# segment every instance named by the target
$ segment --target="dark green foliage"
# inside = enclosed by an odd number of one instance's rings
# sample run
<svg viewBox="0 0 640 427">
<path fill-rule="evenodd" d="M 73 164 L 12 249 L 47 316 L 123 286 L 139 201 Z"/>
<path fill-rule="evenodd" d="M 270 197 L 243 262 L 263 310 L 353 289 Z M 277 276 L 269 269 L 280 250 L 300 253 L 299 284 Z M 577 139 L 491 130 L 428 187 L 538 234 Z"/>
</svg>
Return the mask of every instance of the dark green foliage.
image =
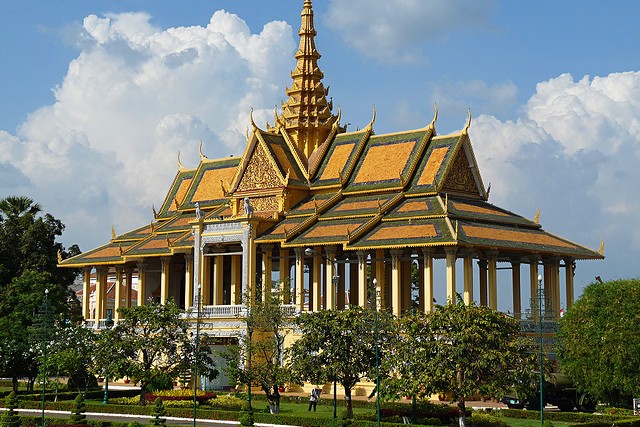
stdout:
<svg viewBox="0 0 640 427">
<path fill-rule="evenodd" d="M 68 321 L 74 323 L 81 319 L 80 305 L 74 293 L 69 288 L 79 271 L 72 269 L 57 269 L 58 253 L 64 258 L 78 254 L 80 249 L 74 245 L 67 251 L 55 239 L 63 234 L 64 225 L 50 214 L 42 213 L 39 205 L 27 197 L 10 196 L 0 200 L 0 373 L 13 379 L 14 390 L 17 390 L 17 379 L 23 377 L 34 379 L 38 369 L 37 357 L 40 353 L 35 343 L 43 342 L 41 331 L 33 327 L 39 309 L 43 302 L 45 289 L 49 290 L 48 299 L 53 320 L 62 325 Z"/>
<path fill-rule="evenodd" d="M 71 414 L 70 419 L 72 424 L 77 425 L 86 425 L 86 417 L 85 413 L 86 411 L 86 407 L 83 396 L 80 392 L 74 400 L 75 407 Z"/>
<path fill-rule="evenodd" d="M 17 398 L 15 392 L 12 391 L 5 399 L 5 404 L 6 410 L 2 416 L 0 420 L 0 424 L 3 427 L 20 427 L 20 419 L 17 412 L 15 410 L 18 404 Z"/>
<path fill-rule="evenodd" d="M 558 354 L 563 373 L 567 375 L 581 391 L 587 392 L 600 401 L 624 407 L 630 407 L 631 399 L 640 395 L 640 336 L 637 332 L 640 326 L 638 315 L 640 311 L 640 279 L 626 279 L 591 284 L 586 287 L 581 297 L 559 321 L 559 347 Z"/>
<path fill-rule="evenodd" d="M 169 390 L 173 389 L 173 378 L 169 375 L 165 373 L 161 372 L 157 372 L 146 388 L 150 392 L 164 390 Z"/>
<path fill-rule="evenodd" d="M 154 402 L 152 412 L 152 417 L 150 421 L 150 425 L 157 426 L 164 426 L 166 422 L 166 418 L 162 418 L 166 416 L 166 411 L 162 401 L 158 396 Z"/>
</svg>

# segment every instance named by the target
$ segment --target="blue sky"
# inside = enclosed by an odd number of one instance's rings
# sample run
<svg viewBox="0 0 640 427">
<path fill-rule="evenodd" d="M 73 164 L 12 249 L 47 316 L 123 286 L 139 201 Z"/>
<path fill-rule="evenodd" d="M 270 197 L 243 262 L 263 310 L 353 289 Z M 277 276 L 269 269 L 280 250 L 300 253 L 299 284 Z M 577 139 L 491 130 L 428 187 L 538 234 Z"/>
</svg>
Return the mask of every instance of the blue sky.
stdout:
<svg viewBox="0 0 640 427">
<path fill-rule="evenodd" d="M 640 183 L 640 84 L 638 4 L 632 1 L 547 1 L 529 2 L 466 0 L 315 0 L 314 7 L 320 63 L 335 106 L 341 105 L 343 121 L 352 129 L 367 125 L 375 105 L 377 134 L 421 127 L 432 119 L 434 101 L 440 110 L 436 128 L 441 135 L 464 127 L 469 107 L 473 116 L 471 137 L 484 182 L 492 182 L 491 202 L 531 218 L 540 207 L 543 228 L 596 250 L 604 237 L 607 259 L 601 262 L 580 262 L 576 276 L 578 291 L 597 274 L 606 279 L 638 276 Z M 251 107 L 259 125 L 272 118 L 274 106 L 284 99 L 293 66 L 302 0 L 131 1 L 73 0 L 55 2 L 6 0 L 0 3 L 0 195 L 29 195 L 68 226 L 63 241 L 86 250 L 108 241 L 112 224 L 119 233 L 151 221 L 151 205 L 159 206 L 176 171 L 177 150 L 186 166 L 196 166 L 200 139 L 209 158 L 241 154 Z"/>
</svg>

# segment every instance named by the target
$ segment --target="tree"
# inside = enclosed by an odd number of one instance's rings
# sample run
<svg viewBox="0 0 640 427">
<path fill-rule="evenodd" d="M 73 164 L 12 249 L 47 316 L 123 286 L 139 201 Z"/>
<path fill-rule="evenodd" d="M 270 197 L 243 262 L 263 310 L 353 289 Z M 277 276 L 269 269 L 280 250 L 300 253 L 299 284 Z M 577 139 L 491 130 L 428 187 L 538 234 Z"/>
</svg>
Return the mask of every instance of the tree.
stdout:
<svg viewBox="0 0 640 427">
<path fill-rule="evenodd" d="M 80 319 L 80 307 L 76 297 L 69 287 L 73 282 L 77 274 L 76 270 L 57 268 L 58 255 L 67 256 L 79 253 L 78 247 L 74 245 L 67 252 L 60 243 L 54 240 L 63 233 L 64 225 L 48 213 L 43 214 L 39 205 L 26 197 L 11 196 L 0 200 L 0 373 L 13 378 L 13 389 L 17 391 L 18 377 L 34 378 L 37 371 L 37 351 L 34 342 L 32 323 L 44 296 L 44 290 L 48 289 L 51 312 L 58 323 L 75 322 Z M 36 345 L 41 340 L 35 339 Z"/>
<path fill-rule="evenodd" d="M 530 352 L 530 343 L 523 337 L 518 320 L 484 306 L 477 306 L 473 303 L 466 305 L 458 294 L 457 301 L 450 301 L 444 306 L 437 306 L 435 311 L 424 317 L 424 322 L 420 327 L 428 329 L 428 334 L 421 339 L 414 342 L 421 347 L 413 351 L 429 355 L 423 362 L 414 364 L 416 380 L 431 384 L 437 390 L 450 393 L 453 401 L 457 401 L 460 413 L 459 426 L 466 426 L 466 408 L 465 401 L 467 397 L 475 394 L 488 395 L 500 395 L 509 389 L 518 381 L 532 381 L 537 364 L 536 354 Z"/>
<path fill-rule="evenodd" d="M 79 392 L 88 390 L 89 387 L 97 384 L 94 376 L 90 374 L 92 359 L 97 343 L 98 334 L 82 325 L 72 323 L 59 325 L 53 331 L 51 340 L 48 346 L 49 357 L 48 361 L 50 372 L 54 373 L 59 376 L 68 378 L 68 384 L 69 389 L 75 389 Z"/>
<path fill-rule="evenodd" d="M 284 349 L 284 343 L 290 323 L 287 313 L 281 304 L 280 294 L 269 294 L 260 301 L 256 301 L 247 314 L 247 328 L 252 339 L 249 342 L 249 336 L 242 336 L 238 345 L 230 346 L 222 356 L 227 363 L 227 373 L 237 384 L 246 384 L 250 381 L 259 383 L 268 400 L 271 413 L 279 413 L 280 401 L 280 394 L 279 387 L 290 380 L 289 368 L 283 365 Z M 251 349 L 251 367 L 247 362 L 249 355 L 249 345 Z"/>
<path fill-rule="evenodd" d="M 145 305 L 119 309 L 120 319 L 114 328 L 104 331 L 103 346 L 99 344 L 96 353 L 96 367 L 107 364 L 110 376 L 116 378 L 127 376 L 140 384 L 140 404 L 146 404 L 145 394 L 148 386 L 158 375 L 167 375 L 175 380 L 183 371 L 188 370 L 194 365 L 195 335 L 189 328 L 187 321 L 182 317 L 183 311 L 170 299 L 166 304 L 152 303 Z M 210 349 L 206 345 L 199 344 L 198 374 L 214 379 L 217 373 L 214 367 Z"/>
<path fill-rule="evenodd" d="M 640 312 L 640 279 L 623 279 L 587 285 L 581 296 L 559 321 L 559 343 L 558 354 L 563 373 L 570 377 L 576 386 L 582 391 L 587 392 L 598 400 L 620 405 L 630 405 L 632 398 L 640 394 L 640 340 L 638 316 Z"/>
<path fill-rule="evenodd" d="M 289 348 L 288 354 L 290 358 L 292 371 L 297 378 L 317 384 L 336 381 L 344 388 L 347 405 L 347 416 L 352 417 L 352 404 L 351 397 L 353 388 L 363 377 L 374 381 L 376 377 L 376 312 L 352 305 L 348 309 L 341 311 L 332 311 L 326 310 L 301 314 L 296 320 L 296 324 L 302 336 Z M 385 353 L 391 332 L 391 315 L 381 310 L 377 320 L 379 327 L 378 342 L 380 357 Z"/>
</svg>

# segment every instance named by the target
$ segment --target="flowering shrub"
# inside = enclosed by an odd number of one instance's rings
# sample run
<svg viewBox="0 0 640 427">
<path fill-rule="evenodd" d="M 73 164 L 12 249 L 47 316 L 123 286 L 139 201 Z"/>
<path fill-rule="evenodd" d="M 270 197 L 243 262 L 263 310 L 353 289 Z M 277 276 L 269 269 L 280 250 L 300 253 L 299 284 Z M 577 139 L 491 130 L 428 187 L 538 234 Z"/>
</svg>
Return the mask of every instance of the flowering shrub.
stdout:
<svg viewBox="0 0 640 427">
<path fill-rule="evenodd" d="M 109 401 L 112 405 L 113 404 L 138 405 L 140 402 L 140 396 L 134 396 L 132 397 L 131 397 L 110 398 Z"/>
<path fill-rule="evenodd" d="M 220 408 L 237 410 L 241 409 L 242 405 L 245 401 L 237 397 L 230 395 L 220 395 L 215 398 L 207 400 L 207 404 L 212 406 L 216 408 Z"/>
<path fill-rule="evenodd" d="M 158 391 L 151 393 L 147 393 L 145 396 L 147 401 L 153 401 L 157 398 L 160 398 L 163 402 L 172 401 L 189 400 L 193 400 L 193 390 L 164 390 L 162 391 Z M 216 398 L 216 394 L 212 392 L 200 390 L 196 390 L 196 399 L 199 403 L 203 403 L 210 399 Z"/>
</svg>

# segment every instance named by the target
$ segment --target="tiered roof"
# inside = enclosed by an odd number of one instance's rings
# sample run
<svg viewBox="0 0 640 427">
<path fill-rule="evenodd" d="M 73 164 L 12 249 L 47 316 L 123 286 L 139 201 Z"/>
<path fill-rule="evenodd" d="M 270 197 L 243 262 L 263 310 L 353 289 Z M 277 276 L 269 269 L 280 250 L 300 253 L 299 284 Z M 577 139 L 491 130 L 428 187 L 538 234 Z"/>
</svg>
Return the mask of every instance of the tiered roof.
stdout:
<svg viewBox="0 0 640 427">
<path fill-rule="evenodd" d="M 344 251 L 386 248 L 435 248 L 437 257 L 445 247 L 471 248 L 476 251 L 496 250 L 513 257 L 535 254 L 590 259 L 602 258 L 602 254 L 543 231 L 539 224 L 489 203 L 468 134 L 471 117 L 461 131 L 448 135 L 437 135 L 435 128 L 437 113 L 429 125 L 419 129 L 375 136 L 373 129 L 374 119 L 362 130 L 347 133 L 339 124 L 340 114 L 333 116 L 321 82 L 322 74 L 317 65 L 318 53 L 315 47 L 311 1 L 305 0 L 296 69 L 292 74 L 294 84 L 286 93 L 290 96 L 274 126 L 261 131 L 251 119 L 252 127 L 243 156 L 209 160 L 202 154 L 197 169 L 188 170 L 181 165 L 161 207 L 149 225 L 112 238 L 108 244 L 64 261 L 60 266 L 117 265 L 145 257 L 162 256 L 191 251 L 193 246 L 192 226 L 198 223 L 196 208 L 204 213 L 204 223 L 248 221 L 242 206 L 245 198 L 250 198 L 254 219 L 259 221 L 257 243 L 278 243 L 283 247 L 303 247 L 317 245 L 339 245 Z"/>
</svg>

